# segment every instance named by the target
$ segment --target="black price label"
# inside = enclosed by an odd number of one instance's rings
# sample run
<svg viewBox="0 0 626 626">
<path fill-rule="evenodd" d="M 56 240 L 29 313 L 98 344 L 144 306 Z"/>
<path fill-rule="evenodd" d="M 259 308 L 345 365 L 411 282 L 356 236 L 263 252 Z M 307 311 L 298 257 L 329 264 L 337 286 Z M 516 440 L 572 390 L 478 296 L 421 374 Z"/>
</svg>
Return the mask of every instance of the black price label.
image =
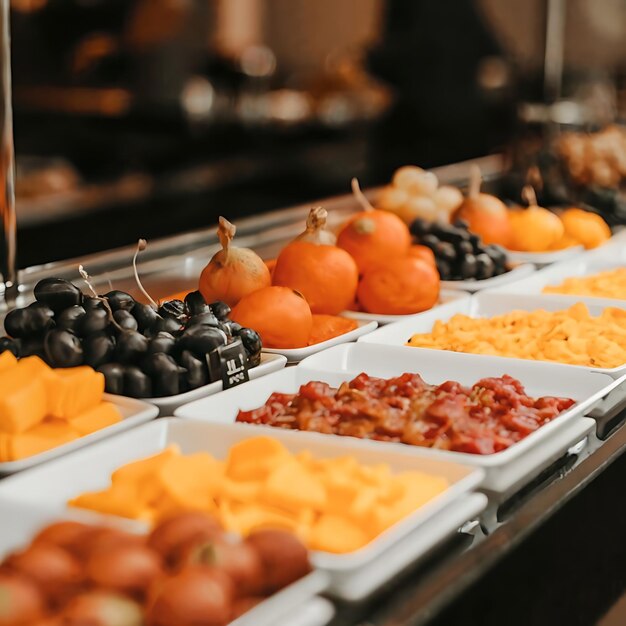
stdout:
<svg viewBox="0 0 626 626">
<path fill-rule="evenodd" d="M 224 389 L 232 388 L 249 380 L 248 363 L 247 353 L 240 339 L 237 339 L 227 345 L 218 347 L 210 353 L 209 366 L 212 374 L 211 379 L 221 378 Z M 212 376 L 215 371 L 216 377 Z"/>
</svg>

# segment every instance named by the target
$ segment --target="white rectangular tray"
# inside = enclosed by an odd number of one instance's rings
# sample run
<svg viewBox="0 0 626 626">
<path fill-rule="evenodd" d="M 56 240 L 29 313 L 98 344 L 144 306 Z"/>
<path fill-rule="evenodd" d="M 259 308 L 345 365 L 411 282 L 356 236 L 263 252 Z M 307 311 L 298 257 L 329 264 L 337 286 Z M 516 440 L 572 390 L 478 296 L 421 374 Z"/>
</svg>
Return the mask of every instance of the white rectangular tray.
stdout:
<svg viewBox="0 0 626 626">
<path fill-rule="evenodd" d="M 116 527 L 132 532 L 138 530 L 139 525 L 126 523 L 123 519 L 108 516 L 100 516 L 92 512 L 75 509 L 60 515 L 49 508 L 39 505 L 16 502 L 9 498 L 0 498 L 0 514 L 2 518 L 2 533 L 0 533 L 0 561 L 9 553 L 27 546 L 37 532 L 43 527 L 60 519 L 67 519 Z M 318 616 L 318 620 L 294 621 L 294 612 L 300 612 L 316 595 L 325 591 L 329 583 L 329 575 L 318 571 L 313 572 L 271 596 L 248 612 L 232 622 L 229 626 L 289 626 L 298 624 L 316 626 L 321 626 L 329 621 L 331 616 L 324 622 L 319 616 L 328 616 L 328 609 L 322 611 L 317 606 L 313 615 Z M 306 614 L 312 613 L 310 608 Z"/>
<path fill-rule="evenodd" d="M 622 248 L 616 248 L 611 258 L 603 253 L 592 252 L 583 254 L 574 259 L 549 266 L 515 283 L 499 287 L 490 291 L 500 293 L 545 295 L 561 300 L 565 306 L 581 301 L 590 304 L 606 306 L 626 307 L 626 293 L 624 299 L 608 298 L 569 294 L 543 294 L 543 289 L 548 286 L 555 286 L 562 283 L 566 278 L 587 276 L 622 267 L 626 267 L 626 246 Z"/>
<path fill-rule="evenodd" d="M 7 498 L 28 504 L 37 504 L 47 507 L 53 512 L 66 510 L 67 501 L 83 492 L 104 489 L 109 485 L 111 473 L 121 465 L 158 452 L 174 442 L 185 453 L 205 451 L 223 459 L 230 447 L 239 441 L 259 434 L 245 425 L 237 424 L 213 424 L 199 421 L 164 418 L 131 430 L 122 437 L 114 437 L 38 468 L 0 481 L 0 498 Z M 425 522 L 438 514 L 449 504 L 481 483 L 484 473 L 480 468 L 473 468 L 457 463 L 430 458 L 399 454 L 391 447 L 360 445 L 350 438 L 330 437 L 322 435 L 303 436 L 300 432 L 275 429 L 270 434 L 294 452 L 306 449 L 320 457 L 354 456 L 359 462 L 368 464 L 387 463 L 395 472 L 414 470 L 445 477 L 449 483 L 448 489 L 430 502 L 390 528 L 366 546 L 350 554 L 339 555 L 322 552 L 313 553 L 313 564 L 331 573 L 355 571 L 380 555 L 401 539 L 414 532 L 418 532 Z"/>
<path fill-rule="evenodd" d="M 568 308 L 569 304 L 564 302 L 561 298 L 550 295 L 531 295 L 511 294 L 492 291 L 486 291 L 473 295 L 465 310 L 446 310 L 445 313 L 425 312 L 407 321 L 389 325 L 379 329 L 365 337 L 360 338 L 358 342 L 380 344 L 396 346 L 405 346 L 412 335 L 418 333 L 429 333 L 437 320 L 446 322 L 458 312 L 473 317 L 492 317 L 516 310 L 534 311 L 540 309 L 548 311 L 556 311 Z M 626 363 L 614 368 L 596 368 L 589 366 L 565 365 L 569 368 L 605 373 L 617 378 L 626 373 Z M 599 316 L 605 307 L 602 303 L 586 304 L 592 316 Z M 429 355 L 439 350 L 412 347 L 406 349 L 417 350 L 425 353 L 421 358 L 429 358 Z M 488 357 L 500 359 L 505 358 L 509 361 L 538 362 L 533 360 L 517 359 L 505 357 Z M 485 358 L 484 354 L 475 356 Z"/>
<path fill-rule="evenodd" d="M 405 320 L 413 317 L 418 314 L 406 315 L 386 315 L 347 310 L 342 313 L 342 316 L 362 321 L 377 321 L 379 326 Z M 429 311 L 438 310 L 444 308 L 451 303 L 468 300 L 470 295 L 465 290 L 464 292 L 462 287 L 444 289 L 442 283 L 442 288 L 440 294 L 439 303 Z"/>
<path fill-rule="evenodd" d="M 520 252 L 511 250 L 507 250 L 507 256 L 513 261 L 531 263 L 537 266 L 543 266 L 573 258 L 584 252 L 583 246 L 574 246 L 563 250 L 540 252 Z"/>
<path fill-rule="evenodd" d="M 263 352 L 275 355 L 283 355 L 289 363 L 296 363 L 309 356 L 336 345 L 355 341 L 359 338 L 368 334 L 376 329 L 378 325 L 376 321 L 360 321 L 357 328 L 349 332 L 330 339 L 307 347 L 291 349 L 281 349 L 263 348 Z"/>
<path fill-rule="evenodd" d="M 534 265 L 527 263 L 520 263 L 505 273 L 491 278 L 480 280 L 442 281 L 441 284 L 442 289 L 453 290 L 463 290 L 469 292 L 475 292 L 487 289 L 495 288 L 512 284 L 532 274 L 535 270 Z"/>
<path fill-rule="evenodd" d="M 151 420 L 157 417 L 158 411 L 157 407 L 144 401 L 117 395 L 104 394 L 103 400 L 114 403 L 122 415 L 122 419 L 117 423 L 64 444 L 55 447 L 35 455 L 19 460 L 0 463 L 0 475 L 6 475 L 21 471 L 78 449 Z"/>
<path fill-rule="evenodd" d="M 159 410 L 159 416 L 165 416 L 172 415 L 178 407 L 201 398 L 215 394 L 223 390 L 223 382 L 220 380 L 190 391 L 172 396 L 152 398 L 145 399 L 144 401 L 157 406 Z M 261 353 L 261 361 L 259 365 L 249 370 L 249 376 L 250 380 L 254 380 L 268 374 L 279 370 L 285 367 L 287 363 L 287 358 L 279 354 Z"/>
<path fill-rule="evenodd" d="M 508 374 L 522 381 L 528 394 L 535 397 L 550 395 L 570 397 L 577 401 L 576 405 L 551 422 L 508 449 L 492 455 L 479 455 L 419 447 L 398 443 L 381 442 L 326 435 L 321 436 L 351 440 L 360 445 L 395 450 L 399 453 L 453 461 L 482 468 L 486 472 L 482 487 L 494 492 L 508 493 L 534 476 L 554 460 L 554 454 L 563 453 L 574 443 L 579 431 L 573 422 L 579 421 L 626 379 L 615 380 L 607 375 L 569 368 L 563 365 L 429 350 L 428 358 L 419 350 L 357 343 L 335 347 L 305 360 L 296 368 L 290 368 L 259 381 L 247 384 L 245 395 L 231 389 L 213 398 L 207 398 L 179 408 L 175 415 L 182 418 L 203 420 L 215 423 L 233 423 L 239 410 L 249 410 L 263 405 L 272 392 L 295 393 L 301 385 L 315 379 L 336 386 L 364 371 L 373 376 L 388 378 L 408 372 L 418 372 L 428 383 L 439 384 L 452 379 L 469 386 L 482 378 Z M 275 427 L 240 424 L 253 430 L 276 431 Z M 302 431 L 304 437 L 321 435 Z"/>
</svg>

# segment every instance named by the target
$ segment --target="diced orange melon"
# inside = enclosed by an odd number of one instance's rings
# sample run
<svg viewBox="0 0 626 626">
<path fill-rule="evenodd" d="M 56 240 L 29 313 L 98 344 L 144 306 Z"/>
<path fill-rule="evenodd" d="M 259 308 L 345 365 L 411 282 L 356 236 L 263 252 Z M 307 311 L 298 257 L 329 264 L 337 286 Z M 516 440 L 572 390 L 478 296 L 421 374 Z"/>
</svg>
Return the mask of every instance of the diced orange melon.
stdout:
<svg viewBox="0 0 626 626">
<path fill-rule="evenodd" d="M 338 515 L 330 514 L 325 514 L 320 517 L 311 530 L 309 536 L 309 547 L 316 550 L 324 551 L 334 553 L 340 553 L 351 552 L 360 548 L 367 544 L 370 538 L 359 526 L 346 518 Z"/>
<path fill-rule="evenodd" d="M 0 354 L 0 372 L 3 372 L 8 369 L 14 367 L 17 363 L 17 358 L 8 350 Z"/>
<path fill-rule="evenodd" d="M 303 507 L 321 510 L 325 508 L 327 501 L 327 495 L 324 486 L 317 476 L 310 472 L 294 459 L 290 462 L 280 464 L 273 469 L 266 480 L 262 494 L 263 498 L 267 503 L 284 509 L 298 511 Z"/>
<path fill-rule="evenodd" d="M 223 473 L 222 464 L 206 453 L 197 453 L 186 456 L 174 456 L 168 459 L 159 469 L 157 479 L 162 486 L 164 493 L 182 507 L 188 509 L 207 511 L 212 511 L 216 508 L 213 496 L 217 484 Z"/>
<path fill-rule="evenodd" d="M 90 409 L 69 420 L 70 425 L 83 436 L 105 428 L 121 421 L 122 417 L 118 409 L 114 404 L 107 402 L 103 402 Z"/>
<path fill-rule="evenodd" d="M 164 463 L 171 458 L 180 454 L 179 448 L 175 445 L 171 445 L 155 455 L 133 462 L 127 464 L 114 471 L 111 478 L 113 484 L 129 482 L 135 484 L 147 477 L 153 477 Z"/>
<path fill-rule="evenodd" d="M 42 421 L 48 414 L 47 394 L 44 379 L 52 371 L 39 357 L 28 357 L 19 361 L 15 366 L 3 371 L 0 377 L 0 430 L 9 433 L 21 433 Z"/>
<path fill-rule="evenodd" d="M 84 508 L 101 512 L 107 514 L 148 521 L 152 521 L 153 516 L 150 510 L 146 508 L 143 502 L 137 498 L 137 492 L 133 485 L 123 483 L 114 485 L 105 490 L 96 492 L 87 492 L 75 498 L 69 502 L 70 506 Z"/>
<path fill-rule="evenodd" d="M 270 472 L 282 462 L 290 458 L 290 454 L 280 442 L 270 437 L 255 437 L 239 442 L 230 448 L 226 463 L 226 475 L 236 480 L 257 480 L 265 478 Z"/>
<path fill-rule="evenodd" d="M 98 405 L 102 400 L 105 385 L 104 376 L 100 373 L 87 366 L 53 370 L 52 375 L 47 378 L 47 388 L 50 416 L 62 419 L 71 419 L 88 410 Z"/>
<path fill-rule="evenodd" d="M 66 422 L 58 420 L 45 420 L 23 433 L 14 435 L 10 439 L 9 447 L 12 460 L 17 460 L 31 456 L 46 451 L 74 440 L 80 437 L 79 433 L 68 425 Z"/>
</svg>

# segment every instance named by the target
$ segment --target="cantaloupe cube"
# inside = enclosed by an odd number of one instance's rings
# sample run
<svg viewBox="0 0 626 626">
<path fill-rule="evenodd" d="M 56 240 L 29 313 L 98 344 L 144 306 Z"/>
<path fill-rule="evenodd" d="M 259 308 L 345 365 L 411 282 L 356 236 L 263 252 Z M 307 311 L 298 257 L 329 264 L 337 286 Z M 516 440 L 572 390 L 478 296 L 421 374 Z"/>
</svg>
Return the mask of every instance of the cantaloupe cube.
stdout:
<svg viewBox="0 0 626 626">
<path fill-rule="evenodd" d="M 147 477 L 153 477 L 162 465 L 169 459 L 180 454 L 178 446 L 174 445 L 170 445 L 159 453 L 127 464 L 119 468 L 113 472 L 111 477 L 112 483 L 129 483 L 136 484 L 141 480 Z"/>
<path fill-rule="evenodd" d="M 221 523 L 227 530 L 235 532 L 245 536 L 256 530 L 271 528 L 295 532 L 298 527 L 299 521 L 296 516 L 280 509 L 266 504 L 258 503 L 239 504 L 225 501 L 219 503 L 217 515 Z"/>
<path fill-rule="evenodd" d="M 9 433 L 0 432 L 0 462 L 9 462 L 13 460 L 12 456 L 11 441 L 14 435 L 8 434 Z"/>
<path fill-rule="evenodd" d="M 368 528 L 376 535 L 412 513 L 441 493 L 449 486 L 444 478 L 413 471 L 401 473 L 394 477 L 394 482 L 402 488 L 400 497 L 386 506 L 380 505 L 367 520 Z"/>
<path fill-rule="evenodd" d="M 368 543 L 370 539 L 366 533 L 356 524 L 344 517 L 332 514 L 323 514 L 313 526 L 309 535 L 309 548 L 334 553 L 345 553 L 354 551 L 362 547 Z"/>
<path fill-rule="evenodd" d="M 210 512 L 215 509 L 214 493 L 222 475 L 222 465 L 207 453 L 200 453 L 183 456 L 174 456 L 166 461 L 159 469 L 156 479 L 162 486 L 164 492 L 183 508 L 206 511 Z"/>
<path fill-rule="evenodd" d="M 246 502 L 258 500 L 263 486 L 263 481 L 245 481 L 233 480 L 224 475 L 216 489 L 216 496 L 239 502 Z"/>
<path fill-rule="evenodd" d="M 95 407 L 101 403 L 105 385 L 104 376 L 100 373 L 87 366 L 53 370 L 53 375 L 47 378 L 47 387 L 50 416 L 62 419 L 71 419 Z"/>
<path fill-rule="evenodd" d="M 262 498 L 267 503 L 285 509 L 298 512 L 303 507 L 322 510 L 326 507 L 327 501 L 326 491 L 321 481 L 311 472 L 306 469 L 297 461 L 293 459 L 279 465 L 270 473 L 262 490 Z"/>
<path fill-rule="evenodd" d="M 69 420 L 70 425 L 83 436 L 105 428 L 121 421 L 122 417 L 118 409 L 114 404 L 107 402 L 103 402 L 90 409 Z"/>
<path fill-rule="evenodd" d="M 154 513 L 136 498 L 136 493 L 135 486 L 131 484 L 116 484 L 103 491 L 89 492 L 83 494 L 69 501 L 68 505 L 72 506 L 96 511 L 107 514 L 148 521 L 152 521 Z"/>
<path fill-rule="evenodd" d="M 287 449 L 278 441 L 270 437 L 261 436 L 248 439 L 241 441 L 230 448 L 226 463 L 226 475 L 236 480 L 257 480 L 265 478 L 279 463 L 291 457 Z"/>
<path fill-rule="evenodd" d="M 22 433 L 41 421 L 47 416 L 48 410 L 46 387 L 44 380 L 51 370 L 39 357 L 28 357 L 19 361 L 16 366 L 10 368 L 0 374 L 0 431 L 11 433 Z"/>
<path fill-rule="evenodd" d="M 63 421 L 57 420 L 45 420 L 23 433 L 13 435 L 10 444 L 11 455 L 14 460 L 25 458 L 59 446 L 79 438 L 80 434 Z"/>
<path fill-rule="evenodd" d="M 15 366 L 18 362 L 16 357 L 8 350 L 0 354 L 0 372 L 3 372 Z"/>
</svg>

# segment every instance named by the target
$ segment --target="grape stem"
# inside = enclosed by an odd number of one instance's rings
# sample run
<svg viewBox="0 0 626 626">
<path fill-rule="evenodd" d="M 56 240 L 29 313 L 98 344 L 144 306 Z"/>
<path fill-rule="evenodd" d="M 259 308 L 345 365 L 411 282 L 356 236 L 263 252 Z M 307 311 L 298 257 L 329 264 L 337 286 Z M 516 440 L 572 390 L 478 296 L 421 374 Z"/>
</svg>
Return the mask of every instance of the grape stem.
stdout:
<svg viewBox="0 0 626 626">
<path fill-rule="evenodd" d="M 357 178 L 355 176 L 351 181 L 351 185 L 352 191 L 356 199 L 362 207 L 364 211 L 371 211 L 375 210 L 372 205 L 363 193 L 361 189 Z"/>
<path fill-rule="evenodd" d="M 86 270 L 82 264 L 78 267 L 79 273 L 87 285 L 92 294 L 94 298 L 103 303 L 108 315 L 109 321 L 111 323 L 119 329 L 117 330 L 123 331 L 124 329 L 118 324 L 113 315 L 113 312 L 111 308 L 107 298 L 98 295 L 96 291 L 91 282 L 91 278 Z"/>
<path fill-rule="evenodd" d="M 139 277 L 137 266 L 137 260 L 139 253 L 147 248 L 147 241 L 141 237 L 138 241 L 136 249 L 133 258 L 133 264 L 134 276 L 137 284 L 139 288 L 142 293 L 155 308 L 158 309 L 158 305 L 152 297 L 148 293 L 145 289 Z"/>
</svg>

